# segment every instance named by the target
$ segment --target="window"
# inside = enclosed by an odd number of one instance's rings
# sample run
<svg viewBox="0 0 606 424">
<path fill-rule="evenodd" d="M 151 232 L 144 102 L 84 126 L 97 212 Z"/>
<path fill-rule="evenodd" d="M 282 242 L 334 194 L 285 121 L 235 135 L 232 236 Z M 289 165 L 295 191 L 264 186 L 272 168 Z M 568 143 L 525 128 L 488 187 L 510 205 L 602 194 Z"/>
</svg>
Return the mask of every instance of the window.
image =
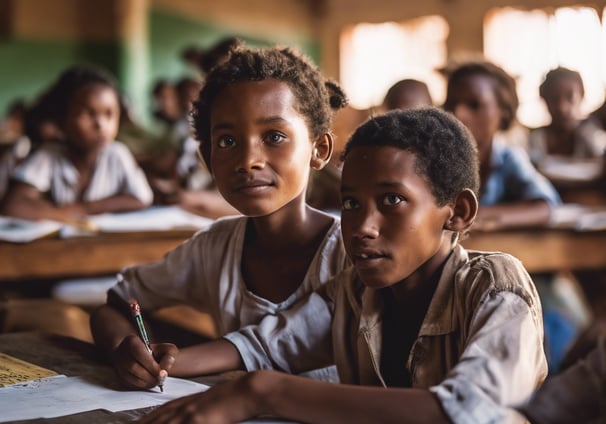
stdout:
<svg viewBox="0 0 606 424">
<path fill-rule="evenodd" d="M 539 86 L 548 71 L 558 66 L 562 66 L 578 71 L 584 82 L 585 96 L 581 111 L 588 113 L 595 109 L 603 102 L 606 89 L 606 7 L 602 13 L 602 24 L 595 9 L 586 7 L 565 7 L 549 12 L 541 10 L 523 11 L 510 8 L 493 9 L 487 16 L 484 27 L 484 53 L 487 58 L 501 66 L 517 79 L 520 102 L 518 117 L 521 123 L 530 127 L 536 127 L 548 124 L 550 118 L 544 103 L 539 95 Z"/>
<path fill-rule="evenodd" d="M 399 80 L 406 78 L 413 78 L 425 82 L 429 87 L 434 102 L 441 104 L 445 96 L 445 81 L 436 69 L 444 66 L 447 58 L 446 46 L 445 42 L 448 34 L 448 25 L 441 16 L 428 16 L 400 23 L 392 22 L 377 24 L 364 23 L 351 26 L 342 32 L 340 40 L 340 81 L 350 100 L 352 106 L 359 109 L 364 109 L 381 104 L 389 87 Z"/>
</svg>

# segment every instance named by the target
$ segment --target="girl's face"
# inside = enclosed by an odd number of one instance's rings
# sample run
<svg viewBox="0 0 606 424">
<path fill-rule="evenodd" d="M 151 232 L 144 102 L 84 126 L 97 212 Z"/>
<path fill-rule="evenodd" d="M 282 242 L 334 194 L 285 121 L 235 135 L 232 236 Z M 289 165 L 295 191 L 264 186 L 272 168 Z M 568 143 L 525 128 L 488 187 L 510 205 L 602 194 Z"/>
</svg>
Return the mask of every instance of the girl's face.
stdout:
<svg viewBox="0 0 606 424">
<path fill-rule="evenodd" d="M 408 287 L 424 280 L 436 270 L 450 251 L 450 233 L 443 230 L 452 213 L 450 205 L 438 206 L 428 182 L 415 171 L 415 155 L 411 152 L 390 146 L 358 146 L 351 150 L 344 163 L 341 188 L 342 202 L 341 225 L 345 248 L 363 282 L 369 287 L 378 288 L 390 286 L 405 280 Z"/>
<path fill-rule="evenodd" d="M 470 131 L 476 140 L 481 160 L 485 159 L 490 150 L 495 133 L 499 130 L 502 114 L 495 91 L 494 80 L 488 76 L 480 74 L 470 75 L 461 79 L 449 87 L 449 96 L 452 100 L 452 112 Z"/>
<path fill-rule="evenodd" d="M 91 151 L 99 149 L 114 141 L 119 128 L 120 107 L 117 94 L 113 88 L 102 84 L 89 84 L 77 90 L 68 107 L 62 130 L 70 146 L 82 151 Z"/>
<path fill-rule="evenodd" d="M 581 115 L 580 109 L 581 103 L 583 98 L 581 88 L 577 81 L 571 78 L 559 78 L 553 82 L 550 90 L 545 95 L 545 102 L 549 113 L 552 119 L 552 126 L 566 130 L 573 130 L 577 125 Z"/>
<path fill-rule="evenodd" d="M 270 79 L 261 81 L 233 83 L 222 90 L 211 106 L 211 166 L 217 187 L 226 200 L 243 214 L 249 216 L 263 216 L 275 212 L 298 198 L 303 205 L 309 175 L 313 144 L 305 117 L 296 110 L 297 99 L 286 82 Z"/>
</svg>

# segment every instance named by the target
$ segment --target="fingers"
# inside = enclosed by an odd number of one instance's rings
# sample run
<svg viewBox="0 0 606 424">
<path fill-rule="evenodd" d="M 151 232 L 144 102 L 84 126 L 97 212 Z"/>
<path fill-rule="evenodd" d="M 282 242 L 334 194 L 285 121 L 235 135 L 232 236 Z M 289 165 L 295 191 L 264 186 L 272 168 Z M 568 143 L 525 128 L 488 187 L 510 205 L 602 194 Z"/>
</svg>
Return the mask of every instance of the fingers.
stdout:
<svg viewBox="0 0 606 424">
<path fill-rule="evenodd" d="M 166 343 L 160 343 L 152 346 L 154 359 L 155 357 L 158 362 L 159 368 L 163 370 L 170 371 L 174 364 L 178 355 L 178 348 L 174 344 Z"/>
<path fill-rule="evenodd" d="M 149 388 L 154 387 L 157 383 L 161 368 L 152 355 L 147 350 L 143 342 L 136 336 L 127 336 L 118 347 L 113 356 L 115 368 L 119 378 L 125 386 L 133 388 Z"/>
</svg>

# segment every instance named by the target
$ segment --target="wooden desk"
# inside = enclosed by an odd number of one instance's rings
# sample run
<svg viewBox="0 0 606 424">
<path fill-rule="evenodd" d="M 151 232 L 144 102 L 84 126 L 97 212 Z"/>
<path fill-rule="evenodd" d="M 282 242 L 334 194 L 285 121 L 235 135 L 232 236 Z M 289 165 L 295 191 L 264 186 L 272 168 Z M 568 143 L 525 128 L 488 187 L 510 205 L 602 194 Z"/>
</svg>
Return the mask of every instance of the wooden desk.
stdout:
<svg viewBox="0 0 606 424">
<path fill-rule="evenodd" d="M 512 254 L 522 261 L 528 272 L 540 272 L 606 268 L 606 231 L 595 231 L 579 232 L 567 229 L 539 229 L 529 230 L 512 230 L 492 232 L 472 232 L 468 238 L 462 241 L 462 245 L 469 249 L 489 251 L 500 251 Z"/>
<path fill-rule="evenodd" d="M 159 260 L 168 251 L 177 246 L 194 233 L 192 230 L 127 234 L 65 239 L 44 239 L 25 244 L 0 243 L 0 282 L 37 279 L 60 278 L 75 276 L 90 276 L 117 272 L 125 266 Z M 606 268 L 606 231 L 579 232 L 566 229 L 528 229 L 490 232 L 473 232 L 462 243 L 466 248 L 489 251 L 501 251 L 513 254 L 522 261 L 529 272 Z"/>
<path fill-rule="evenodd" d="M 128 233 L 64 239 L 54 238 L 42 239 L 23 244 L 0 242 L 0 282 L 33 279 L 59 278 L 81 276 L 90 276 L 114 273 L 129 265 L 157 261 L 167 252 L 177 246 L 193 234 L 194 230 L 165 231 L 167 232 Z"/>
</svg>

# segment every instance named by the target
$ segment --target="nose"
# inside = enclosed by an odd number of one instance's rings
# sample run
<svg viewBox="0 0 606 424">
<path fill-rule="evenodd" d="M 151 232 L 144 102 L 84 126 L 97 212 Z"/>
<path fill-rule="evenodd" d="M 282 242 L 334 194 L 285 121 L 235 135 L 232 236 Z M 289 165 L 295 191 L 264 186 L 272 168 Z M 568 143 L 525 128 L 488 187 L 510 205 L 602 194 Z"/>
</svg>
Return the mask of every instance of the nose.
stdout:
<svg viewBox="0 0 606 424">
<path fill-rule="evenodd" d="M 373 239 L 378 237 L 380 233 L 380 213 L 375 207 L 371 206 L 361 207 L 355 215 L 356 215 L 352 224 L 354 238 L 363 239 Z"/>
<path fill-rule="evenodd" d="M 250 171 L 263 169 L 265 165 L 265 157 L 261 143 L 255 140 L 249 140 L 244 143 L 242 143 L 240 149 L 238 149 L 238 158 L 236 164 L 236 171 L 240 173 L 245 173 Z"/>
<path fill-rule="evenodd" d="M 456 104 L 452 112 L 457 119 L 458 119 L 465 124 L 468 119 L 468 107 L 463 104 Z"/>
</svg>

